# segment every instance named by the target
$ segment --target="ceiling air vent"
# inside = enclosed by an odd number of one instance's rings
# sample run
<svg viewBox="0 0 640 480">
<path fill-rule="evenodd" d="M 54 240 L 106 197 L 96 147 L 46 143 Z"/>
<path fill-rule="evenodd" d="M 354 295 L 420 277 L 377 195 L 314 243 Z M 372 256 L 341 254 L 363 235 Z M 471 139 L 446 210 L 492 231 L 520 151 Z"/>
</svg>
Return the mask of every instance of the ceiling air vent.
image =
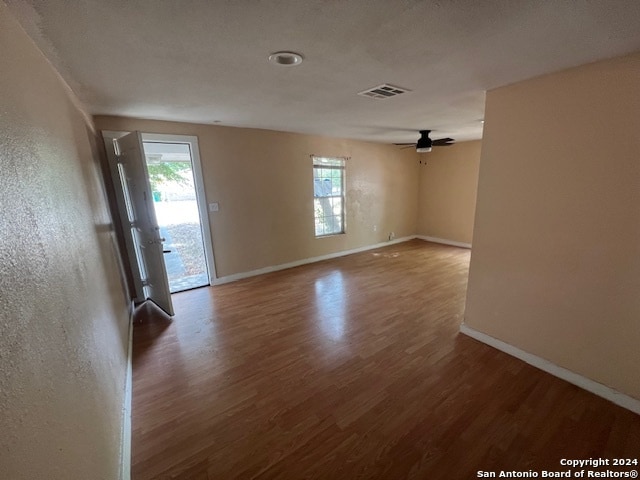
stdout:
<svg viewBox="0 0 640 480">
<path fill-rule="evenodd" d="M 381 85 L 359 92 L 358 91 L 358 95 L 364 96 L 377 99 L 383 99 L 396 96 L 405 93 L 410 92 L 411 90 L 387 84 L 381 84 Z"/>
</svg>

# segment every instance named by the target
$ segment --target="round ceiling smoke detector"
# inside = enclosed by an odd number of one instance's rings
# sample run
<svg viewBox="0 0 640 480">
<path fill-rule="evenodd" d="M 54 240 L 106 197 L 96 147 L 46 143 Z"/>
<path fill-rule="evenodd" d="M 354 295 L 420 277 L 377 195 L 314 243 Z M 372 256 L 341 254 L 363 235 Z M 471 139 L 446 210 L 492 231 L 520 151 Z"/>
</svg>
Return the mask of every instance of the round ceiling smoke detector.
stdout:
<svg viewBox="0 0 640 480">
<path fill-rule="evenodd" d="M 274 64 L 281 66 L 296 66 L 301 64 L 303 60 L 302 55 L 294 52 L 283 51 L 272 53 L 269 57 L 269 61 Z"/>
</svg>

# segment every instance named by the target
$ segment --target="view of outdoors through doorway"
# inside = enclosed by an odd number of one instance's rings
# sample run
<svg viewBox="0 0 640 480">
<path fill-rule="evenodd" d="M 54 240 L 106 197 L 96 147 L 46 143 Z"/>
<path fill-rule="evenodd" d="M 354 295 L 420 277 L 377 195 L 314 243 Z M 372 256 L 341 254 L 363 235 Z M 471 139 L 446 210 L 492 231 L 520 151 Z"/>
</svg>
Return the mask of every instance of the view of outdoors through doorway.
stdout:
<svg viewBox="0 0 640 480">
<path fill-rule="evenodd" d="M 209 278 L 207 269 L 201 224 L 195 189 L 191 154 L 189 144 L 183 143 L 151 142 L 143 142 L 156 215 L 160 232 L 160 236 L 164 238 L 164 257 L 169 285 L 171 293 L 209 285 Z"/>
</svg>

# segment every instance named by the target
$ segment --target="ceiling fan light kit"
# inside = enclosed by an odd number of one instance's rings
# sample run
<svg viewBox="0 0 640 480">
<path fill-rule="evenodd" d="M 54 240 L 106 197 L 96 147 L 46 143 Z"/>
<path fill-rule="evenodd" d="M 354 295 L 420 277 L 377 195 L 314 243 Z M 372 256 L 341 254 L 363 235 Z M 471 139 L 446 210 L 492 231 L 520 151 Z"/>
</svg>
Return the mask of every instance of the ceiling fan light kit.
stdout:
<svg viewBox="0 0 640 480">
<path fill-rule="evenodd" d="M 416 145 L 416 152 L 420 153 L 424 153 L 431 152 L 433 143 L 429 136 L 430 130 L 422 130 L 419 132 L 421 136 Z"/>
<path fill-rule="evenodd" d="M 415 144 L 416 152 L 421 153 L 426 153 L 432 151 L 432 147 L 436 147 L 447 146 L 453 145 L 454 139 L 449 137 L 440 139 L 432 140 L 429 136 L 431 130 L 420 130 L 420 139 L 414 144 L 394 144 L 401 146 L 403 145 L 414 146 Z"/>
</svg>

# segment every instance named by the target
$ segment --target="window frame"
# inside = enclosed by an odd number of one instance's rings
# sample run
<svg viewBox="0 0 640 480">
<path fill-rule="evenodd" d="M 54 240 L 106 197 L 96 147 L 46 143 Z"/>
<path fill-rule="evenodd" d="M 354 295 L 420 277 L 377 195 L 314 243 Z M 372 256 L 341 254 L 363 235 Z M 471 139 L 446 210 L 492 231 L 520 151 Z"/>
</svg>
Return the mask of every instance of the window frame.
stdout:
<svg viewBox="0 0 640 480">
<path fill-rule="evenodd" d="M 335 157 L 315 155 L 311 155 L 313 171 L 313 204 L 314 232 L 315 238 L 321 238 L 338 235 L 342 235 L 346 234 L 346 190 L 345 186 L 346 180 L 346 166 L 348 157 Z M 331 199 L 336 198 L 340 198 L 340 210 L 339 214 L 332 213 L 331 217 L 339 218 L 340 222 L 340 230 L 327 233 L 322 233 L 318 234 L 316 228 L 320 218 L 326 218 L 326 216 L 318 217 L 317 212 L 316 199 L 326 198 Z M 340 172 L 340 181 L 341 191 L 337 194 L 325 195 L 317 195 L 316 180 L 319 177 L 315 174 L 317 170 L 328 170 Z M 332 183 L 332 191 L 333 189 L 333 181 Z"/>
</svg>

